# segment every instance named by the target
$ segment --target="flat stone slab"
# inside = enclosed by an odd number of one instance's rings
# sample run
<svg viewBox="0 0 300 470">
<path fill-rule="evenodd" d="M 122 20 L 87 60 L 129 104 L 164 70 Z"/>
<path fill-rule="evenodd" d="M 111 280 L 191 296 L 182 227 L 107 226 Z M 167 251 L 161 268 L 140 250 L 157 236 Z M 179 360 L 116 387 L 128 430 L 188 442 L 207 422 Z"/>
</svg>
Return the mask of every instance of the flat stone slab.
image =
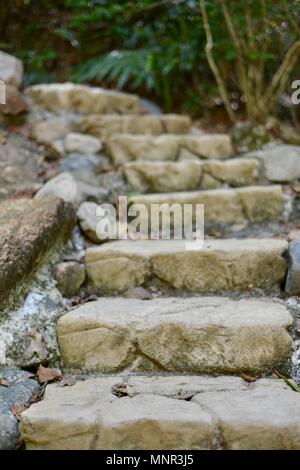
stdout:
<svg viewBox="0 0 300 470">
<path fill-rule="evenodd" d="M 102 140 L 107 140 L 108 137 L 118 134 L 138 134 L 149 135 L 174 134 L 185 134 L 189 132 L 191 128 L 191 121 L 188 116 L 184 116 L 172 114 L 162 115 L 143 115 L 139 116 L 129 115 L 106 115 L 97 114 L 84 117 L 79 124 L 81 131 L 85 133 L 90 134 Z"/>
<path fill-rule="evenodd" d="M 230 136 L 226 134 L 188 135 L 172 135 L 150 136 L 123 134 L 125 135 L 114 136 L 108 139 L 107 148 L 109 154 L 115 164 L 120 165 L 132 160 L 169 161 L 191 159 L 206 159 L 213 158 L 221 160 L 231 156 L 233 152 Z"/>
<path fill-rule="evenodd" d="M 140 218 L 146 218 L 150 222 L 154 223 L 153 219 L 159 218 L 159 214 L 153 213 L 151 211 L 153 204 L 166 204 L 169 208 L 175 204 L 179 205 L 181 210 L 175 212 L 175 222 L 177 221 L 176 214 L 180 215 L 183 221 L 182 212 L 185 204 L 192 204 L 194 208 L 196 204 L 204 204 L 204 216 L 205 224 L 231 224 L 260 223 L 268 221 L 277 221 L 281 218 L 283 210 L 283 195 L 281 186 L 253 186 L 242 188 L 225 188 L 205 191 L 181 192 L 129 196 L 128 205 L 139 204 L 143 204 L 147 209 L 144 216 L 141 212 Z"/>
<path fill-rule="evenodd" d="M 58 322 L 58 338 L 63 364 L 67 368 L 109 373 L 128 369 L 135 371 L 157 370 L 171 372 L 214 373 L 263 373 L 287 361 L 290 353 L 291 338 L 287 330 L 291 325 L 292 319 L 285 306 L 270 300 L 242 300 L 236 301 L 220 297 L 166 298 L 147 300 L 120 298 L 105 298 L 82 305 L 61 317 Z"/>
<path fill-rule="evenodd" d="M 154 280 L 163 282 L 164 286 L 176 289 L 197 292 L 249 291 L 256 287 L 266 289 L 277 286 L 283 282 L 286 274 L 287 266 L 283 255 L 287 250 L 288 244 L 285 240 L 273 239 L 227 239 L 223 240 L 206 240 L 203 249 L 187 250 L 184 240 L 141 240 L 135 241 L 125 240 L 110 242 L 100 246 L 88 248 L 86 254 L 87 275 L 92 286 L 96 291 L 107 292 L 121 292 L 129 288 L 141 285 L 151 284 Z"/>
<path fill-rule="evenodd" d="M 0 296 L 1 300 L 0 309 L 9 300 L 11 308 L 25 282 L 41 263 L 47 252 L 68 237 L 75 222 L 73 207 L 59 199 L 51 198 L 43 198 L 38 200 L 20 199 L 5 202 L 0 205 Z"/>
<path fill-rule="evenodd" d="M 148 161 L 138 160 L 125 163 L 123 169 L 125 178 L 129 184 L 131 190 L 144 193 L 149 192 L 159 192 L 188 191 L 198 189 L 213 189 L 224 185 L 228 185 L 233 187 L 246 186 L 256 184 L 259 180 L 259 162 L 255 159 L 236 158 L 228 161 L 209 161 L 209 162 L 193 160 L 188 160 L 175 162 L 167 161 Z"/>
<path fill-rule="evenodd" d="M 249 384 L 236 377 L 218 377 L 214 378 L 200 377 L 175 376 L 171 377 L 115 377 L 92 379 L 77 383 L 74 387 L 59 387 L 56 383 L 47 387 L 44 400 L 33 405 L 23 413 L 20 428 L 27 450 L 90 450 L 95 449 L 138 450 L 183 449 L 187 450 L 216 449 L 270 449 L 295 450 L 300 448 L 300 406 L 299 395 L 291 390 L 282 381 L 274 379 L 265 379 Z M 111 391 L 120 388 L 125 391 L 125 396 L 117 396 Z"/>
<path fill-rule="evenodd" d="M 44 109 L 51 111 L 71 110 L 84 113 L 114 113 L 127 114 L 140 112 L 139 99 L 137 95 L 118 92 L 102 88 L 95 88 L 84 85 L 80 85 L 72 83 L 55 83 L 51 84 L 45 84 L 30 86 L 24 91 L 32 100 L 34 104 Z"/>
</svg>

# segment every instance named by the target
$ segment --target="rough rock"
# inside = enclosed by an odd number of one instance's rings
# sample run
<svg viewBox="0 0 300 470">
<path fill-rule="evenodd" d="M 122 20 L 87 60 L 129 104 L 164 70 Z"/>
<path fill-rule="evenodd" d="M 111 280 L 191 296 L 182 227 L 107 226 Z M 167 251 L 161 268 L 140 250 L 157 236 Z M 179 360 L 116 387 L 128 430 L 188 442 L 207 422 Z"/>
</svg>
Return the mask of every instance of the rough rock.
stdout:
<svg viewBox="0 0 300 470">
<path fill-rule="evenodd" d="M 39 174 L 43 167 L 43 155 L 34 144 L 19 135 L 11 134 L 4 143 L 0 145 L 0 200 L 10 197 L 15 193 L 22 193 L 31 192 L 40 183 Z"/>
<path fill-rule="evenodd" d="M 82 196 L 78 186 L 72 174 L 65 172 L 66 173 L 61 173 L 48 181 L 36 194 L 35 197 L 37 199 L 48 197 L 54 197 L 59 198 L 68 203 L 78 206 L 82 200 Z"/>
<path fill-rule="evenodd" d="M 118 92 L 101 88 L 95 88 L 84 85 L 79 85 L 71 83 L 55 83 L 51 84 L 36 85 L 26 88 L 26 93 L 36 105 L 50 111 L 61 111 L 62 109 L 85 113 L 114 113 L 127 114 L 140 113 L 139 100 L 136 95 Z"/>
<path fill-rule="evenodd" d="M 135 160 L 144 160 L 159 161 L 183 159 L 183 152 L 187 151 L 195 158 L 206 159 L 210 158 L 223 159 L 229 157 L 233 152 L 229 136 L 222 134 L 201 135 L 197 136 L 193 135 L 182 136 L 174 135 L 149 136 L 125 134 L 123 135 L 115 136 L 108 139 L 107 146 L 107 150 L 115 164 L 123 164 L 128 161 Z"/>
<path fill-rule="evenodd" d="M 0 106 L 0 110 L 3 115 L 8 115 L 15 116 L 25 112 L 29 109 L 23 96 L 19 90 L 13 85 L 7 83 L 5 90 L 5 99 L 6 103 Z"/>
<path fill-rule="evenodd" d="M 82 132 L 90 134 L 104 140 L 113 135 L 126 133 L 131 134 L 158 135 L 167 133 L 174 134 L 185 134 L 189 132 L 191 127 L 191 122 L 188 116 L 172 115 L 143 115 L 141 116 L 127 115 L 122 116 L 118 115 L 101 115 L 91 115 L 84 117 L 80 123 L 80 127 Z"/>
<path fill-rule="evenodd" d="M 143 192 L 148 192 L 152 191 L 156 192 L 183 191 L 194 190 L 199 186 L 202 174 L 202 163 L 197 161 L 167 162 L 163 162 L 155 161 L 151 162 L 145 161 L 135 161 L 131 162 L 127 162 L 123 168 L 125 176 L 132 190 Z"/>
<path fill-rule="evenodd" d="M 54 272 L 54 277 L 57 283 L 57 287 L 64 297 L 71 297 L 76 294 L 84 282 L 85 280 L 85 269 L 84 265 L 75 261 L 70 261 L 68 262 L 64 262 L 57 265 Z"/>
<path fill-rule="evenodd" d="M 41 143 L 50 143 L 57 140 L 61 139 L 71 132 L 72 127 L 70 123 L 63 117 L 55 117 L 44 121 L 38 122 L 33 125 L 32 133 L 32 137 L 36 140 Z"/>
<path fill-rule="evenodd" d="M 74 132 L 69 134 L 65 138 L 64 145 L 66 153 L 70 153 L 91 154 L 95 154 L 99 152 L 102 146 L 100 141 L 98 138 Z"/>
<path fill-rule="evenodd" d="M 108 161 L 106 157 L 98 155 L 91 154 L 91 155 L 75 153 L 71 153 L 66 156 L 61 160 L 59 164 L 59 168 L 60 172 L 67 172 L 74 173 L 78 172 L 79 175 L 82 171 L 84 172 L 86 171 L 93 172 L 95 176 L 98 166 L 102 165 L 108 165 Z"/>
<path fill-rule="evenodd" d="M 131 161 L 124 164 L 123 168 L 124 174 L 132 190 L 143 192 L 161 192 L 184 191 L 194 190 L 198 188 L 209 189 L 214 189 L 223 185 L 228 185 L 234 187 L 252 185 L 258 182 L 259 178 L 259 162 L 255 159 L 236 158 L 228 161 L 214 161 L 204 162 L 197 160 L 184 160 L 176 162 L 162 161 Z"/>
<path fill-rule="evenodd" d="M 289 295 L 293 295 L 300 296 L 300 240 L 292 240 L 289 245 L 289 267 L 285 286 L 285 290 Z"/>
<path fill-rule="evenodd" d="M 15 57 L 4 52 L 0 50 L 0 80 L 2 80 L 8 84 L 12 85 L 16 88 L 19 88 L 22 82 L 23 74 L 23 66 L 21 61 Z"/>
<path fill-rule="evenodd" d="M 258 182 L 259 172 L 259 163 L 256 159 L 236 158 L 225 162 L 213 161 L 203 162 L 203 171 L 208 174 L 215 179 L 221 182 L 229 185 L 235 187 L 252 185 Z"/>
<path fill-rule="evenodd" d="M 75 222 L 72 207 L 61 200 L 50 198 L 36 200 L 20 199 L 3 203 L 0 206 L 0 232 L 1 236 L 0 277 L 1 308 L 9 298 L 12 306 L 14 300 L 17 296 L 24 281 L 28 278 L 41 262 L 47 252 L 57 244 L 68 237 Z"/>
<path fill-rule="evenodd" d="M 32 374 L 25 371 L 14 369 L 8 369 L 0 371 L 0 378 L 8 385 L 6 386 L 0 384 L 0 450 L 13 450 L 18 447 L 20 435 L 19 436 L 18 420 L 12 410 L 12 406 L 21 411 L 29 406 L 34 395 L 38 393 L 40 389 L 40 387 L 37 381 L 30 378 Z"/>
<path fill-rule="evenodd" d="M 2 320 L 0 326 L 0 365 L 12 367 L 23 367 L 25 368 L 34 367 L 41 363 L 53 364 L 56 365 L 59 358 L 59 352 L 57 343 L 56 322 L 59 317 L 63 314 L 64 310 L 61 295 L 57 289 L 53 288 L 49 291 L 45 287 L 45 277 L 40 284 L 42 285 L 31 288 L 24 302 L 17 310 L 12 311 L 12 305 L 10 305 L 10 311 L 5 316 L 5 320 Z"/>
<path fill-rule="evenodd" d="M 200 377 L 174 376 L 176 377 L 133 377 L 128 379 L 120 377 L 110 377 L 86 380 L 71 387 L 60 387 L 56 384 L 48 385 L 44 400 L 32 406 L 22 414 L 22 420 L 20 428 L 27 449 L 59 449 L 64 450 L 79 449 L 83 450 L 100 449 L 134 450 L 139 449 L 183 449 L 187 450 L 210 449 L 300 449 L 300 404 L 298 394 L 290 390 L 281 380 L 263 379 L 248 385 L 239 378 L 227 377 L 206 378 Z M 135 388 L 137 383 L 144 384 L 136 396 L 118 397 L 111 392 L 119 384 L 124 384 L 125 389 Z M 189 400 L 180 399 L 175 393 L 182 390 L 190 391 Z M 170 389 L 174 389 L 175 397 L 170 398 Z"/>
<path fill-rule="evenodd" d="M 246 300 L 234 301 L 221 297 L 164 298 L 145 301 L 136 299 L 116 298 L 104 298 L 92 303 L 84 304 L 60 318 L 58 322 L 58 340 L 64 366 L 74 369 L 98 371 L 108 373 L 126 369 L 143 371 L 156 369 L 169 372 L 218 373 L 260 373 L 287 361 L 290 353 L 291 338 L 287 331 L 293 321 L 285 306 L 266 300 Z"/>
<path fill-rule="evenodd" d="M 186 243 L 182 240 L 142 240 L 136 241 L 124 240 L 107 243 L 98 247 L 87 248 L 86 256 L 87 272 L 89 280 L 94 289 L 107 292 L 112 291 L 122 291 L 132 287 L 160 280 L 172 288 L 197 292 L 247 291 L 257 287 L 265 289 L 281 284 L 284 280 L 286 273 L 286 262 L 283 256 L 288 247 L 287 241 L 276 239 L 248 239 L 244 240 L 232 239 L 225 240 L 207 240 L 202 248 L 191 250 L 186 249 Z"/>
<path fill-rule="evenodd" d="M 277 145 L 277 146 L 264 149 L 254 153 L 248 154 L 247 156 L 255 157 L 263 162 L 267 179 L 273 182 L 285 183 L 300 178 L 300 146 L 290 145 Z"/>
<path fill-rule="evenodd" d="M 101 222 L 102 225 L 108 226 L 112 226 L 116 225 L 116 230 L 118 230 L 119 224 L 114 218 L 113 214 L 107 213 L 103 215 L 97 215 L 98 204 L 91 202 L 83 202 L 80 206 L 77 212 L 77 216 L 79 220 L 80 227 L 86 237 L 91 241 L 98 244 L 108 241 L 108 238 L 103 238 L 98 236 L 97 231 L 97 225 Z"/>
<path fill-rule="evenodd" d="M 177 204 L 181 207 L 180 214 L 181 216 L 185 204 L 204 204 L 205 224 L 214 224 L 257 223 L 273 220 L 277 221 L 282 216 L 283 206 L 283 196 L 281 186 L 253 186 L 242 188 L 228 189 L 230 188 L 191 192 L 169 193 L 129 196 L 128 205 L 139 204 L 143 204 L 147 209 L 147 220 L 153 224 L 159 213 L 156 217 L 151 210 L 154 204 L 162 205 L 167 204 L 170 208 L 173 204 Z M 141 218 L 145 217 L 141 214 Z"/>
</svg>

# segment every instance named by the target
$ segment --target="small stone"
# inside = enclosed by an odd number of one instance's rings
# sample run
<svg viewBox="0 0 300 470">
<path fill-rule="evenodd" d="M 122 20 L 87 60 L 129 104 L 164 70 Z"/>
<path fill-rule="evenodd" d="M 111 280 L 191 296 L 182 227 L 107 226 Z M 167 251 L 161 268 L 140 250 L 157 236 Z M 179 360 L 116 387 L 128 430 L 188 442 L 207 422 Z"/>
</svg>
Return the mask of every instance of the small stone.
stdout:
<svg viewBox="0 0 300 470">
<path fill-rule="evenodd" d="M 35 197 L 38 199 L 47 196 L 52 196 L 57 197 L 76 206 L 80 204 L 82 198 L 81 197 L 80 191 L 76 182 L 72 175 L 68 173 L 62 173 L 57 176 L 49 180 L 37 193 Z"/>
<path fill-rule="evenodd" d="M 247 155 L 247 157 L 255 157 L 262 161 L 264 166 L 266 176 L 269 181 L 281 183 L 286 183 L 294 180 L 300 177 L 300 147 L 295 145 L 277 145 L 274 147 L 265 149 Z"/>
<path fill-rule="evenodd" d="M 65 152 L 70 153 L 75 152 L 85 154 L 93 154 L 98 153 L 101 149 L 102 145 L 99 139 L 95 137 L 82 134 L 78 133 L 69 133 L 65 139 Z"/>
<path fill-rule="evenodd" d="M 55 269 L 54 276 L 57 282 L 57 286 L 63 296 L 69 298 L 76 294 L 84 282 L 85 280 L 85 269 L 84 265 L 74 261 L 69 261 L 58 264 Z"/>
<path fill-rule="evenodd" d="M 290 295 L 300 295 L 300 240 L 293 240 L 289 245 L 289 255 L 290 263 L 286 280 L 285 291 Z"/>
<path fill-rule="evenodd" d="M 99 222 L 104 220 L 102 216 L 97 215 L 98 204 L 91 202 L 83 202 L 80 206 L 77 212 L 77 216 L 79 220 L 80 226 L 83 232 L 88 239 L 97 244 L 102 243 L 107 240 L 99 238 L 97 231 L 97 226 Z M 105 218 L 108 225 L 114 223 L 113 219 L 107 216 Z"/>
<path fill-rule="evenodd" d="M 14 116 L 25 112 L 29 109 L 28 108 L 27 104 L 23 96 L 19 90 L 13 85 L 8 84 L 7 86 L 6 84 L 6 101 L 5 105 L 1 105 L 1 112 L 6 115 L 12 115 Z"/>
<path fill-rule="evenodd" d="M 15 57 L 4 52 L 0 51 L 0 79 L 6 82 L 6 84 L 10 84 L 17 88 L 19 88 L 22 82 L 23 74 L 23 66 L 21 61 Z"/>
<path fill-rule="evenodd" d="M 57 140 L 62 138 L 70 132 L 71 128 L 70 124 L 62 117 L 58 117 L 50 119 L 38 123 L 33 126 L 32 135 L 34 139 L 41 143 L 49 143 Z"/>
</svg>

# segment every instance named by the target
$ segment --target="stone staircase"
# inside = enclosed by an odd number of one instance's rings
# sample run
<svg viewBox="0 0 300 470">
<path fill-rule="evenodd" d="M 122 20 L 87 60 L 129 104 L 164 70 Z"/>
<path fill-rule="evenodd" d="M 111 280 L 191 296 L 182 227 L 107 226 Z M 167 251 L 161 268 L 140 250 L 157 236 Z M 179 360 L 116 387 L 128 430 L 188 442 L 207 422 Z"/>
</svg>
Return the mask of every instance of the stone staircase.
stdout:
<svg viewBox="0 0 300 470">
<path fill-rule="evenodd" d="M 87 241 L 85 259 L 88 287 L 99 298 L 72 309 L 58 320 L 57 333 L 63 370 L 77 376 L 77 383 L 71 387 L 47 386 L 45 398 L 22 413 L 20 432 L 28 449 L 300 449 L 300 396 L 283 381 L 270 377 L 275 370 L 287 371 L 291 356 L 293 318 L 286 304 L 279 296 L 289 268 L 288 243 L 276 230 L 268 236 L 235 236 L 237 224 L 247 230 L 268 223 L 278 224 L 284 221 L 285 202 L 288 197 L 283 188 L 269 179 L 260 156 L 235 157 L 229 135 L 203 134 L 194 130 L 190 118 L 173 115 L 148 115 L 140 108 L 137 96 L 69 84 L 32 86 L 27 92 L 34 105 L 49 113 L 70 112 L 71 129 L 100 139 L 112 164 L 120 169 L 130 188 L 129 205 L 141 203 L 148 207 L 152 204 L 204 204 L 207 228 L 227 227 L 232 238 L 213 238 L 207 234 L 203 248 L 189 251 L 184 240 L 117 240 L 95 245 Z M 64 136 L 55 133 L 50 140 L 66 150 Z M 65 198 L 71 199 L 68 183 L 63 183 Z M 140 288 L 146 291 L 145 297 L 140 299 Z"/>
</svg>

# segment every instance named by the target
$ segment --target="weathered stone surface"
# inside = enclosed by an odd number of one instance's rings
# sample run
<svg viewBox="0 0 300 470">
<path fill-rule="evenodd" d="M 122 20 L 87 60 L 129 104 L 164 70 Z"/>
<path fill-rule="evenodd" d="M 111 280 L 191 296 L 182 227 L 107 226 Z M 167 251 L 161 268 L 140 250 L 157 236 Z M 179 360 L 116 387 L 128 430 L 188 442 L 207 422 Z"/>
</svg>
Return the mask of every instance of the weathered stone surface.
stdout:
<svg viewBox="0 0 300 470">
<path fill-rule="evenodd" d="M 26 192 L 32 191 L 39 182 L 39 173 L 43 166 L 43 156 L 36 146 L 22 137 L 14 134 L 12 134 L 7 138 L 6 142 L 0 145 L 0 200 L 5 199 L 11 196 L 15 193 Z"/>
<path fill-rule="evenodd" d="M 251 186 L 251 187 L 231 189 L 220 189 L 203 191 L 144 195 L 130 196 L 128 200 L 129 206 L 135 204 L 144 204 L 148 209 L 147 214 L 147 218 L 153 222 L 153 218 L 151 218 L 151 206 L 154 204 L 166 204 L 171 207 L 174 204 L 178 204 L 183 208 L 185 204 L 204 204 L 205 218 L 205 223 L 210 224 L 227 224 L 244 223 L 248 222 L 253 223 L 259 223 L 270 220 L 277 220 L 281 217 L 283 209 L 283 196 L 281 186 Z"/>
<path fill-rule="evenodd" d="M 50 143 L 59 139 L 61 139 L 71 132 L 72 127 L 70 123 L 63 117 L 56 117 L 44 121 L 38 122 L 33 125 L 32 133 L 32 137 L 41 143 Z"/>
<path fill-rule="evenodd" d="M 288 272 L 286 280 L 285 289 L 286 292 L 291 295 L 300 295 L 300 240 L 292 240 L 289 245 L 289 258 L 290 260 Z"/>
<path fill-rule="evenodd" d="M 104 165 L 108 165 L 108 161 L 105 157 L 92 154 L 92 155 L 73 153 L 66 156 L 60 161 L 59 166 L 59 170 L 62 172 L 68 172 L 78 174 L 87 171 L 91 172 L 96 173 L 97 166 L 102 164 Z"/>
<path fill-rule="evenodd" d="M 259 172 L 259 162 L 255 159 L 237 158 L 225 162 L 213 161 L 203 162 L 203 171 L 222 183 L 226 183 L 231 186 L 235 187 L 244 186 L 255 184 L 258 180 Z"/>
<path fill-rule="evenodd" d="M 86 113 L 118 113 L 122 114 L 139 113 L 140 110 L 138 97 L 135 95 L 118 92 L 101 88 L 95 88 L 83 85 L 79 85 L 71 83 L 56 83 L 50 84 L 35 85 L 30 87 L 25 90 L 27 94 L 37 106 L 52 111 L 71 110 Z"/>
<path fill-rule="evenodd" d="M 119 241 L 107 243 L 98 247 L 87 248 L 86 258 L 88 278 L 94 289 L 107 292 L 120 291 L 150 282 L 152 278 L 166 282 L 169 287 L 197 292 L 246 291 L 255 287 L 268 288 L 282 283 L 286 273 L 286 263 L 283 256 L 289 246 L 285 240 L 271 239 L 261 239 L 227 240 L 210 240 L 205 242 L 203 249 L 187 251 L 185 241 L 177 240 Z"/>
<path fill-rule="evenodd" d="M 290 145 L 279 145 L 253 153 L 247 155 L 255 158 L 256 157 L 263 162 L 265 169 L 265 174 L 268 179 L 273 182 L 281 182 L 279 183 L 289 182 L 300 177 L 300 146 Z"/>
<path fill-rule="evenodd" d="M 65 172 L 66 173 L 61 173 L 55 177 L 51 179 L 36 193 L 35 198 L 39 199 L 47 197 L 56 197 L 61 199 L 76 206 L 79 205 L 82 200 L 82 196 L 80 190 L 76 181 L 73 176 L 69 173 Z"/>
<path fill-rule="evenodd" d="M 148 160 L 155 161 L 173 160 L 182 159 L 183 152 L 187 151 L 196 158 L 205 159 L 211 158 L 222 159 L 229 157 L 232 153 L 232 149 L 229 136 L 222 134 L 201 135 L 197 136 L 193 135 L 182 136 L 174 135 L 148 136 L 124 134 L 125 135 L 116 136 L 109 138 L 107 144 L 108 151 L 115 164 L 123 164 L 128 161 L 135 160 Z"/>
<path fill-rule="evenodd" d="M 202 163 L 197 161 L 167 162 L 163 162 L 155 161 L 151 162 L 145 161 L 135 161 L 131 162 L 127 162 L 124 166 L 124 174 L 132 190 L 143 192 L 155 191 L 159 192 L 178 191 L 185 191 L 196 189 L 200 183 L 202 172 Z"/>
<path fill-rule="evenodd" d="M 104 232 L 102 237 L 99 230 L 97 235 L 97 225 L 101 222 L 102 226 L 114 226 L 116 223 L 115 219 L 112 214 L 106 214 L 102 215 L 97 212 L 98 204 L 91 202 L 83 202 L 80 206 L 77 212 L 77 216 L 79 220 L 80 227 L 86 237 L 93 242 L 99 244 L 109 240 L 105 236 Z"/>
<path fill-rule="evenodd" d="M 126 133 L 131 134 L 158 135 L 167 133 L 176 134 L 185 134 L 189 132 L 191 127 L 191 122 L 188 116 L 172 115 L 146 115 L 138 116 L 102 115 L 91 115 L 83 118 L 80 124 L 80 127 L 83 132 L 93 135 L 101 139 L 107 140 L 107 138 L 116 134 L 121 134 Z"/>
<path fill-rule="evenodd" d="M 55 287 L 49 291 L 45 286 L 45 274 L 41 276 L 40 285 L 32 287 L 29 293 L 18 309 L 13 310 L 13 305 L 9 303 L 9 311 L 1 321 L 0 328 L 0 367 L 20 367 L 24 368 L 35 367 L 41 363 L 56 364 L 59 358 L 59 351 L 57 343 L 56 324 L 57 319 L 62 315 L 64 311 L 60 292 Z M 39 279 L 40 272 L 36 275 Z"/>
<path fill-rule="evenodd" d="M 0 236 L 1 243 L 0 267 L 0 283 L 1 307 L 11 297 L 15 298 L 20 288 L 20 284 L 28 278 L 41 262 L 44 256 L 55 244 L 64 239 L 69 235 L 74 223 L 74 214 L 71 206 L 58 199 L 48 198 L 38 200 L 20 199 L 0 204 Z"/>
<path fill-rule="evenodd" d="M 0 50 L 0 79 L 4 81 L 8 84 L 12 85 L 17 88 L 19 88 L 21 84 L 23 75 L 23 66 L 21 61 L 15 57 L 4 52 Z"/>
<path fill-rule="evenodd" d="M 131 188 L 136 191 L 143 192 L 161 192 L 184 191 L 194 190 L 198 188 L 209 189 L 214 189 L 223 185 L 227 185 L 235 187 L 251 185 L 258 182 L 259 171 L 259 162 L 255 159 L 248 159 L 238 158 L 233 160 L 223 161 L 214 161 L 204 162 L 197 160 L 188 159 L 176 162 L 162 161 L 134 161 L 126 162 L 123 168 L 124 174 Z"/>
<path fill-rule="evenodd" d="M 67 135 L 65 139 L 64 145 L 66 153 L 70 153 L 75 152 L 73 153 L 88 154 L 94 154 L 99 152 L 101 148 L 101 143 L 98 138 L 74 132 Z"/>
<path fill-rule="evenodd" d="M 35 393 L 39 393 L 40 386 L 36 380 L 30 379 L 32 374 L 28 372 L 16 369 L 6 369 L 1 371 L 0 372 L 0 379 L 5 382 L 7 386 L 0 384 L 0 450 L 12 450 L 17 449 L 19 438 L 18 420 L 12 410 L 12 406 L 14 406 L 18 409 L 22 410 L 28 407 Z"/>
<path fill-rule="evenodd" d="M 5 115 L 15 116 L 22 113 L 27 112 L 28 108 L 27 104 L 21 92 L 13 85 L 7 83 L 5 90 L 5 97 L 6 103 L 1 105 L 0 112 Z"/>
<path fill-rule="evenodd" d="M 56 383 L 47 387 L 44 400 L 32 406 L 22 414 L 22 420 L 20 428 L 27 449 L 64 449 L 114 449 L 121 450 L 152 449 L 184 449 L 188 450 L 209 449 L 300 449 L 300 402 L 297 394 L 289 389 L 282 381 L 269 379 L 247 384 L 238 378 L 228 377 L 219 377 L 213 378 L 176 376 L 174 377 L 133 377 L 128 380 L 121 377 L 110 377 L 86 380 L 71 387 L 59 387 Z M 131 395 L 119 398 L 111 392 L 120 383 L 130 390 L 138 388 L 137 396 Z M 187 401 L 178 396 L 183 389 L 193 401 Z"/>
<path fill-rule="evenodd" d="M 167 298 L 146 300 L 119 298 L 104 298 L 92 303 L 84 304 L 60 318 L 58 324 L 58 338 L 62 359 L 65 367 L 103 372 L 114 372 L 129 368 L 130 370 L 155 369 L 172 372 L 217 373 L 260 373 L 288 360 L 292 340 L 287 330 L 292 320 L 285 306 L 266 300 L 246 300 L 234 301 L 222 297 Z M 138 363 L 140 358 L 147 358 L 151 365 Z"/>
<path fill-rule="evenodd" d="M 60 291 L 64 297 L 71 297 L 76 294 L 84 282 L 85 278 L 85 269 L 84 265 L 79 263 L 75 261 L 70 261 L 68 262 L 64 262 L 57 265 L 54 272 L 54 276 L 57 283 L 57 287 Z"/>
<path fill-rule="evenodd" d="M 221 432 L 221 447 L 228 450 L 288 450 L 300 448 L 300 403 L 298 394 L 289 389 L 285 390 L 283 386 L 279 388 L 276 382 L 270 381 L 268 386 L 259 387 L 259 382 L 255 389 L 243 392 L 235 391 L 231 392 L 202 394 L 196 395 L 191 401 L 197 403 L 209 413 L 217 417 L 218 428 Z"/>
</svg>

